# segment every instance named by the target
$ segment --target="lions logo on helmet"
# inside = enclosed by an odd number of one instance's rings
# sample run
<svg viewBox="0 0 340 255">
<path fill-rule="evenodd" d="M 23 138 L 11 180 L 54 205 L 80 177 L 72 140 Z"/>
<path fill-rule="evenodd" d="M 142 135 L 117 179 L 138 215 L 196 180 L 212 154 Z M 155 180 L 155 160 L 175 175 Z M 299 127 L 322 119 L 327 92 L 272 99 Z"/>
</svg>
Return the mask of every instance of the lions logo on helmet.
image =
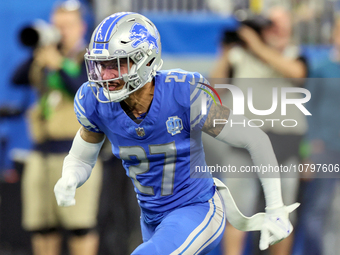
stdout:
<svg viewBox="0 0 340 255">
<path fill-rule="evenodd" d="M 135 47 L 139 46 L 141 43 L 146 42 L 153 47 L 150 48 L 156 48 L 156 53 L 158 53 L 158 47 L 157 38 L 151 35 L 149 31 L 148 31 L 146 27 L 138 23 L 135 23 L 132 27 L 130 31 L 130 33 L 131 33 L 129 37 L 131 40 L 135 40 L 132 43 L 132 47 L 137 48 Z M 155 30 L 155 31 L 158 36 L 157 30 Z"/>
</svg>

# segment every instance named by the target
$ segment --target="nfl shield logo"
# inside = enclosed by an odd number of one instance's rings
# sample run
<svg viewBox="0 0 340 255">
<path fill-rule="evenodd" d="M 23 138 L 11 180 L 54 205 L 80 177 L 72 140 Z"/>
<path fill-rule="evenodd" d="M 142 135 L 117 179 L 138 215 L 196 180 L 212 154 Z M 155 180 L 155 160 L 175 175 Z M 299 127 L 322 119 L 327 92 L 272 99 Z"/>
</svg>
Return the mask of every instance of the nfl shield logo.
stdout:
<svg viewBox="0 0 340 255">
<path fill-rule="evenodd" d="M 176 116 L 172 116 L 171 118 L 170 116 L 166 122 L 167 130 L 172 136 L 177 134 L 180 133 L 183 128 L 183 124 L 181 119 Z"/>
<path fill-rule="evenodd" d="M 138 136 L 141 137 L 145 136 L 145 132 L 143 127 L 139 127 L 135 129 Z"/>
</svg>

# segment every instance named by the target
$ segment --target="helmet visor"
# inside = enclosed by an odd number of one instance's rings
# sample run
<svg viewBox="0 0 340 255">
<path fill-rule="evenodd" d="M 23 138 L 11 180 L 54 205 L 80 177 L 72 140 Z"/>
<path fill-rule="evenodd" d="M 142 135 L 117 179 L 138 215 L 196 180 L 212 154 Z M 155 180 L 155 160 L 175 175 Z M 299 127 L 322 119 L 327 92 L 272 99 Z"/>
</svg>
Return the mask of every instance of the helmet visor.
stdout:
<svg viewBox="0 0 340 255">
<path fill-rule="evenodd" d="M 99 59 L 93 60 L 85 57 L 86 61 L 86 65 L 88 76 L 89 81 L 97 82 L 112 81 L 122 79 L 124 74 L 128 74 L 130 71 L 130 59 L 125 57 L 123 58 L 118 57 L 114 57 L 103 59 Z"/>
</svg>

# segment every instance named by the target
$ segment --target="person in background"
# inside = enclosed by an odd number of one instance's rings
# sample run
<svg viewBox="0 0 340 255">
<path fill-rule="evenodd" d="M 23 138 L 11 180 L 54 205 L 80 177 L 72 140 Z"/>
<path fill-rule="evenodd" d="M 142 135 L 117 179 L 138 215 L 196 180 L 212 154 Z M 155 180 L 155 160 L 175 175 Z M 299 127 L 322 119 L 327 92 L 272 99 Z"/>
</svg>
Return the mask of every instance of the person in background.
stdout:
<svg viewBox="0 0 340 255">
<path fill-rule="evenodd" d="M 214 78 L 217 83 L 229 83 L 238 86 L 246 96 L 248 87 L 253 88 L 254 108 L 259 109 L 269 109 L 272 104 L 272 88 L 291 87 L 297 85 L 284 78 L 304 78 L 307 74 L 307 67 L 306 60 L 300 55 L 298 47 L 291 43 L 291 25 L 289 12 L 280 6 L 269 8 L 267 15 L 264 15 L 257 26 L 241 25 L 237 32 L 238 40 L 228 43 L 223 43 L 221 53 L 211 73 L 210 78 Z M 261 116 L 253 114 L 245 106 L 245 116 L 251 119 L 258 119 L 263 120 L 264 124 L 261 128 L 266 132 L 272 143 L 279 165 L 297 165 L 299 161 L 299 148 L 300 142 L 307 129 L 305 116 L 297 109 L 288 112 L 284 119 L 293 119 L 299 122 L 297 126 L 289 129 L 277 124 L 273 125 L 264 119 L 282 119 L 279 109 L 270 115 Z M 260 195 L 259 183 L 257 179 L 248 175 L 236 176 L 221 176 L 229 188 L 242 212 L 248 216 L 252 215 L 257 208 Z M 232 147 L 221 143 L 217 143 L 205 135 L 203 139 L 208 165 L 235 166 L 239 169 L 243 166 L 251 166 L 252 162 L 249 154 L 246 150 Z M 228 224 L 223 244 L 224 254 L 233 255 L 241 255 L 245 246 L 245 232 L 241 232 Z M 283 201 L 289 204 L 297 199 L 299 176 L 281 174 L 284 178 L 282 178 Z M 270 248 L 271 254 L 280 255 L 286 255 L 291 254 L 293 235 Z M 220 94 L 227 106 L 232 107 L 231 93 L 225 94 L 223 90 Z M 294 225 L 296 221 L 296 214 L 292 214 L 291 219 Z M 228 157 L 221 154 L 222 151 L 228 151 Z M 298 95 L 290 94 L 294 98 L 298 98 Z M 265 19 L 269 20 L 266 25 Z M 228 81 L 229 77 L 233 79 Z"/>
<path fill-rule="evenodd" d="M 308 119 L 309 128 L 306 139 L 310 147 L 310 154 L 306 162 L 314 165 L 316 169 L 307 169 L 309 173 L 303 192 L 303 205 L 301 212 L 301 224 L 305 238 L 304 255 L 320 255 L 325 254 L 325 226 L 334 197 L 336 188 L 339 183 L 340 145 L 340 114 L 338 110 L 340 107 L 339 97 L 340 93 L 339 81 L 340 75 L 340 19 L 338 16 L 334 23 L 333 30 L 333 46 L 328 57 L 319 60 L 317 65 L 311 69 L 308 81 L 306 87 L 310 90 L 312 97 L 307 106 L 308 110 L 313 114 Z M 320 171 L 318 166 L 323 166 Z"/>
<path fill-rule="evenodd" d="M 59 255 L 62 248 L 62 232 L 67 231 L 69 250 L 71 255 L 96 255 L 100 238 L 95 230 L 97 223 L 97 214 L 101 185 L 101 161 L 97 162 L 90 181 L 77 194 L 77 206 L 70 208 L 62 208 L 58 207 L 53 195 L 53 186 L 61 174 L 62 165 L 65 157 L 71 146 L 73 138 L 79 128 L 77 120 L 73 113 L 73 98 L 80 85 L 87 80 L 86 70 L 83 58 L 86 46 L 84 37 L 88 27 L 82 17 L 82 7 L 78 1 L 70 0 L 57 3 L 51 14 L 51 24 L 59 33 L 59 40 L 54 43 L 44 44 L 40 41 L 34 47 L 33 56 L 18 67 L 13 75 L 13 83 L 18 84 L 29 84 L 37 91 L 39 98 L 35 105 L 29 110 L 28 117 L 32 138 L 34 142 L 34 148 L 30 154 L 25 165 L 23 176 L 22 193 L 23 215 L 22 220 L 23 228 L 31 233 L 32 246 L 34 255 Z"/>
</svg>

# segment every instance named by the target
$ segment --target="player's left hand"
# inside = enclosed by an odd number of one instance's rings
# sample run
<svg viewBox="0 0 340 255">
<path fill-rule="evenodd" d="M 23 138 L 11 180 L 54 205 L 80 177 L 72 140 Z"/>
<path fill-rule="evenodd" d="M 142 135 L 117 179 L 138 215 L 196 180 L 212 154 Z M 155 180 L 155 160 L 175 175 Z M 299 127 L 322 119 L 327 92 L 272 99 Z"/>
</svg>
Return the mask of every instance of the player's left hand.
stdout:
<svg viewBox="0 0 340 255">
<path fill-rule="evenodd" d="M 284 206 L 277 208 L 266 208 L 266 212 L 265 217 L 261 231 L 260 243 L 259 246 L 260 250 L 265 250 L 271 245 L 275 244 L 279 242 L 290 235 L 293 230 L 293 227 L 289 219 L 289 214 L 297 208 L 301 204 L 295 203 L 289 206 Z"/>
</svg>

